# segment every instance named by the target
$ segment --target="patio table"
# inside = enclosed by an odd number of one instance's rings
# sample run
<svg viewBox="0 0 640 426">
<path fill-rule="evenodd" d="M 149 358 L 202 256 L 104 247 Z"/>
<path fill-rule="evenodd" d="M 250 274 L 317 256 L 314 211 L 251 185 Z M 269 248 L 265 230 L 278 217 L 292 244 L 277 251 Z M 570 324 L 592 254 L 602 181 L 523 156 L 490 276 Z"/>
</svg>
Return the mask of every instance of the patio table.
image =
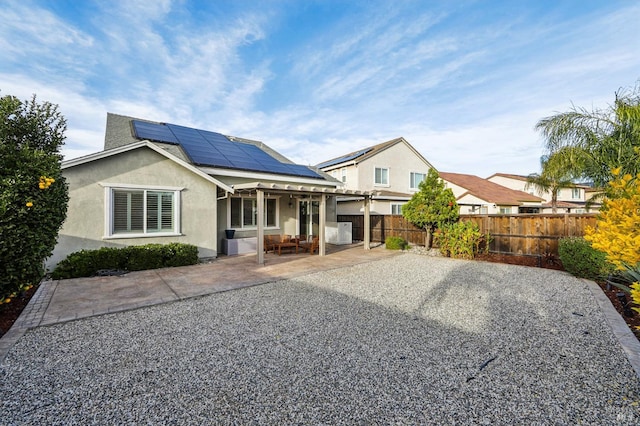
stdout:
<svg viewBox="0 0 640 426">
<path fill-rule="evenodd" d="M 278 250 L 278 255 L 281 255 L 282 251 L 283 248 L 287 249 L 291 249 L 295 248 L 296 255 L 298 252 L 298 243 L 294 241 L 290 241 L 288 242 L 282 242 L 277 244 Z"/>
</svg>

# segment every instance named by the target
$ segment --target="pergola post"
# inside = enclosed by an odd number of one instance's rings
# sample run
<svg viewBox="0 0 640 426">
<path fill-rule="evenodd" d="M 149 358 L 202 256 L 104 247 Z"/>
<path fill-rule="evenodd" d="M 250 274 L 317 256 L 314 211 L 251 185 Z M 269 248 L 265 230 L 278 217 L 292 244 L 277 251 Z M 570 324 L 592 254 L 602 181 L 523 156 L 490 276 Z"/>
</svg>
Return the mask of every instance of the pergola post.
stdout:
<svg viewBox="0 0 640 426">
<path fill-rule="evenodd" d="M 325 256 L 326 252 L 325 234 L 326 220 L 326 208 L 327 204 L 326 199 L 326 195 L 322 194 L 320 199 L 319 214 L 319 256 Z"/>
<path fill-rule="evenodd" d="M 257 261 L 260 265 L 264 264 L 264 222 L 265 224 L 264 215 L 265 211 L 264 206 L 264 191 L 261 190 L 257 190 Z"/>
<path fill-rule="evenodd" d="M 370 250 L 370 196 L 365 194 L 364 199 L 364 228 L 363 232 L 364 236 L 364 250 Z"/>
</svg>

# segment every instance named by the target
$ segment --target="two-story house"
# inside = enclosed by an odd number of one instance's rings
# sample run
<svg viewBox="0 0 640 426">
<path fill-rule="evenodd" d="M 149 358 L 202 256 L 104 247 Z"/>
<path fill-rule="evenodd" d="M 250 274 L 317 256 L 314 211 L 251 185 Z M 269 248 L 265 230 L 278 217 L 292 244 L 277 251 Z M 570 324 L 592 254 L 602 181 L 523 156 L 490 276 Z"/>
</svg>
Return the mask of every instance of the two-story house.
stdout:
<svg viewBox="0 0 640 426">
<path fill-rule="evenodd" d="M 508 214 L 531 213 L 540 213 L 544 200 L 540 197 L 522 191 L 509 188 L 474 175 L 455 173 L 440 172 L 439 176 L 452 191 L 460 208 L 460 214 Z"/>
<path fill-rule="evenodd" d="M 588 185 L 575 184 L 568 187 L 560 188 L 557 195 L 557 213 L 577 213 L 598 212 L 600 205 L 598 202 L 588 202 L 595 194 L 602 192 Z M 552 196 L 551 191 L 538 191 L 535 187 L 527 185 L 527 176 L 501 173 L 496 173 L 486 179 L 490 181 L 511 189 L 527 192 L 541 197 L 545 201 L 539 213 L 552 213 Z"/>
<path fill-rule="evenodd" d="M 344 188 L 348 190 L 358 190 L 372 193 L 370 206 L 371 214 L 401 214 L 401 208 L 412 196 L 418 189 L 419 183 L 424 180 L 429 170 L 434 167 L 411 145 L 404 138 L 400 137 L 386 142 L 352 152 L 318 164 L 317 168 L 329 174 L 344 184 Z M 338 214 L 363 214 L 363 204 L 361 199 L 347 196 L 341 196 L 336 198 Z"/>
</svg>

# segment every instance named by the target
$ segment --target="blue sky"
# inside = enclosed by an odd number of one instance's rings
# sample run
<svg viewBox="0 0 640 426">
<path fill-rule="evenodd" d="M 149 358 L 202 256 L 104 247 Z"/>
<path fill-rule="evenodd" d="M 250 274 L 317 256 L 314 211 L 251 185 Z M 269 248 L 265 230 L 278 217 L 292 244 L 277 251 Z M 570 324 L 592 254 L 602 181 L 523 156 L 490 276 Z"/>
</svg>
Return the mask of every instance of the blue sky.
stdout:
<svg viewBox="0 0 640 426">
<path fill-rule="evenodd" d="M 102 150 L 107 112 L 197 127 L 237 136 L 261 140 L 294 161 L 309 165 L 402 135 L 439 170 L 488 176 L 496 172 L 526 174 L 538 171 L 544 140 L 532 129 L 539 119 L 570 108 L 572 104 L 589 108 L 607 108 L 618 89 L 633 87 L 640 78 L 640 1 L 542 1 L 302 1 L 226 1 L 150 0 L 146 1 L 1 0 L 0 9 L 0 95 L 14 95 L 25 100 L 35 93 L 40 101 L 56 102 L 68 121 L 67 141 L 63 151 L 67 159 Z"/>
</svg>

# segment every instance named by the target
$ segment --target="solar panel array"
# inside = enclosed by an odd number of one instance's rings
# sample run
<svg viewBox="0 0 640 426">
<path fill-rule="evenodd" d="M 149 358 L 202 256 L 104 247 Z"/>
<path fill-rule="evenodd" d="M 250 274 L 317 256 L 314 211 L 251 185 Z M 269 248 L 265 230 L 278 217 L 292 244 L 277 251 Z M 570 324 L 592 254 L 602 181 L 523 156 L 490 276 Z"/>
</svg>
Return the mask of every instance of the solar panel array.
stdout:
<svg viewBox="0 0 640 426">
<path fill-rule="evenodd" d="M 355 153 L 346 155 L 317 165 L 318 168 L 322 168 L 327 167 L 348 161 L 356 158 L 369 152 L 373 148 L 366 148 Z"/>
<path fill-rule="evenodd" d="M 177 144 L 181 146 L 193 164 L 197 165 L 273 173 L 322 179 L 320 175 L 303 165 L 283 163 L 256 146 L 248 143 L 233 142 L 223 135 L 218 133 L 180 126 L 172 124 L 152 123 L 133 120 L 133 126 L 136 137 L 154 141 Z"/>
</svg>

